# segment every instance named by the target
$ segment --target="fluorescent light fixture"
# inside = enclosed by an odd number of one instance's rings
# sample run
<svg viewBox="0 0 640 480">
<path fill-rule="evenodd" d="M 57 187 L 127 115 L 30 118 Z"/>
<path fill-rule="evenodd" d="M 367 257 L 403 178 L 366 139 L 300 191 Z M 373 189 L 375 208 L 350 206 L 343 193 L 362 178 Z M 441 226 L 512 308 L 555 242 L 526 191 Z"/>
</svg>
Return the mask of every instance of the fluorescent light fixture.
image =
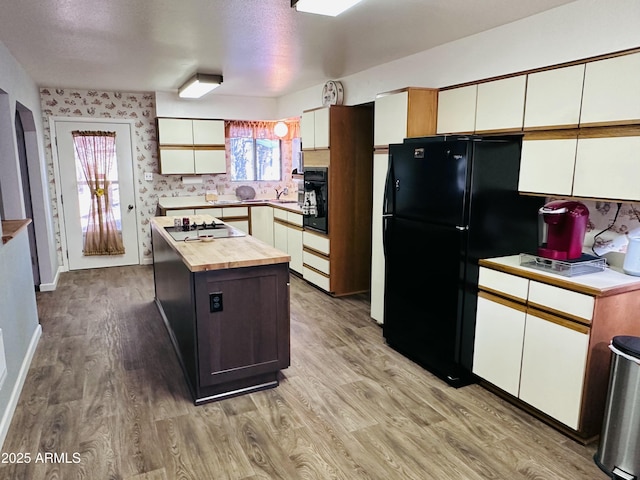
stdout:
<svg viewBox="0 0 640 480">
<path fill-rule="evenodd" d="M 223 79 L 221 75 L 196 74 L 178 89 L 178 93 L 180 98 L 199 98 L 216 88 L 222 83 Z"/>
<path fill-rule="evenodd" d="M 333 16 L 335 17 L 361 1 L 362 0 L 291 0 L 291 7 L 296 9 L 298 11 L 323 15 Z"/>
</svg>

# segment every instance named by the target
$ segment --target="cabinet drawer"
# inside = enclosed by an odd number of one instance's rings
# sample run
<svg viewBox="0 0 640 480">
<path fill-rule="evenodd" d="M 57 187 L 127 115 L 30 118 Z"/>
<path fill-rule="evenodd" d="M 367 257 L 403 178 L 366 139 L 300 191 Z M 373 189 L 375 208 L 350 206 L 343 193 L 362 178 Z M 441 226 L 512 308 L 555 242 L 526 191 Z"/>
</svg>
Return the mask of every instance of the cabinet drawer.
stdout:
<svg viewBox="0 0 640 480">
<path fill-rule="evenodd" d="M 330 274 L 330 263 L 328 259 L 315 255 L 312 253 L 304 250 L 303 255 L 303 261 L 305 265 L 307 265 L 328 275 Z"/>
<path fill-rule="evenodd" d="M 195 214 L 195 210 L 193 209 L 175 209 L 171 210 L 167 210 L 166 212 L 166 216 L 190 216 Z M 200 213 L 200 211 L 197 212 Z"/>
<path fill-rule="evenodd" d="M 303 242 L 304 246 L 328 255 L 330 254 L 330 242 L 328 237 L 321 236 L 305 231 L 303 238 Z"/>
<path fill-rule="evenodd" d="M 303 226 L 303 216 L 300 214 L 295 213 L 291 212 L 287 212 L 286 218 L 289 223 L 294 224 L 299 226 Z"/>
<path fill-rule="evenodd" d="M 287 221 L 287 212 L 284 210 L 276 208 L 274 208 L 274 214 L 273 212 L 274 218 L 275 218 Z"/>
<path fill-rule="evenodd" d="M 303 278 L 313 284 L 328 292 L 330 289 L 330 281 L 329 277 L 328 277 L 316 272 L 310 268 L 304 267 L 303 270 Z"/>
<path fill-rule="evenodd" d="M 550 310 L 566 314 L 572 317 L 590 322 L 592 318 L 595 301 L 594 297 L 546 284 L 531 280 L 529 287 L 529 304 L 543 310 Z"/>
<path fill-rule="evenodd" d="M 479 274 L 479 286 L 493 291 L 524 303 L 527 298 L 529 286 L 529 280 L 527 279 L 484 267 L 480 267 Z"/>
<path fill-rule="evenodd" d="M 249 213 L 249 207 L 223 207 L 222 212 L 223 218 L 234 217 L 248 217 Z"/>
</svg>

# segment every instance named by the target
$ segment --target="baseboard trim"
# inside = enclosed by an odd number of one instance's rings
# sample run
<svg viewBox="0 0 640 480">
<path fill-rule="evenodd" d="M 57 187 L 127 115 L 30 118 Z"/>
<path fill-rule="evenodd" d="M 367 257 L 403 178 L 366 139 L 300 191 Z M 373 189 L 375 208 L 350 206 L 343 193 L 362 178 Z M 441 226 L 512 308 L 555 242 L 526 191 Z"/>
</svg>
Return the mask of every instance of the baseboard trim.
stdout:
<svg viewBox="0 0 640 480">
<path fill-rule="evenodd" d="M 63 270 L 62 267 L 58 267 L 54 278 L 52 283 L 41 283 L 39 286 L 39 291 L 43 292 L 46 291 L 55 291 L 57 287 L 58 282 L 60 275 Z"/>
<path fill-rule="evenodd" d="M 30 344 L 22 363 L 18 376 L 11 393 L 7 407 L 4 412 L 0 421 L 0 448 L 3 446 L 21 393 L 35 352 L 42 333 L 42 328 L 39 323 L 32 336 Z"/>
</svg>

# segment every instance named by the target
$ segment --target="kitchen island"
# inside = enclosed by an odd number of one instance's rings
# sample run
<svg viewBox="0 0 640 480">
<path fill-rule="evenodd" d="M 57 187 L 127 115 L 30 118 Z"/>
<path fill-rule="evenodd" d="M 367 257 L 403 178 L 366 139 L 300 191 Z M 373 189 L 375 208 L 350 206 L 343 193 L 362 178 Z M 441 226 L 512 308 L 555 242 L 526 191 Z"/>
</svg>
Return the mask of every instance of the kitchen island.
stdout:
<svg viewBox="0 0 640 480">
<path fill-rule="evenodd" d="M 155 301 L 165 323 L 183 370 L 195 404 L 203 403 L 274 387 L 278 385 L 278 373 L 290 365 L 289 316 L 289 256 L 249 235 L 215 239 L 211 241 L 176 241 L 165 227 L 174 227 L 174 216 L 151 218 L 154 269 Z M 217 220 L 208 215 L 194 215 L 189 217 L 192 223 L 211 223 Z"/>
</svg>

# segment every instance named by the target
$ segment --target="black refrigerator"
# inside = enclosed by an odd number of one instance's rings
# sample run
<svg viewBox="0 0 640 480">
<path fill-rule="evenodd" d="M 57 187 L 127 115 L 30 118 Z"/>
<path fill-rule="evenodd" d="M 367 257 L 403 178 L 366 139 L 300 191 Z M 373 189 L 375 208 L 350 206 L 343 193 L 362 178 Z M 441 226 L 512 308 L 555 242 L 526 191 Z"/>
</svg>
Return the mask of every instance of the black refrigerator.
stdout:
<svg viewBox="0 0 640 480">
<path fill-rule="evenodd" d="M 536 251 L 539 241 L 538 209 L 544 204 L 544 198 L 521 196 L 517 192 L 522 137 L 435 136 L 408 140 L 401 144 L 389 145 L 389 167 L 386 180 L 383 213 L 383 240 L 385 259 L 385 298 L 383 332 L 387 344 L 454 387 L 459 387 L 473 383 L 472 366 L 478 284 L 478 259 Z"/>
</svg>

